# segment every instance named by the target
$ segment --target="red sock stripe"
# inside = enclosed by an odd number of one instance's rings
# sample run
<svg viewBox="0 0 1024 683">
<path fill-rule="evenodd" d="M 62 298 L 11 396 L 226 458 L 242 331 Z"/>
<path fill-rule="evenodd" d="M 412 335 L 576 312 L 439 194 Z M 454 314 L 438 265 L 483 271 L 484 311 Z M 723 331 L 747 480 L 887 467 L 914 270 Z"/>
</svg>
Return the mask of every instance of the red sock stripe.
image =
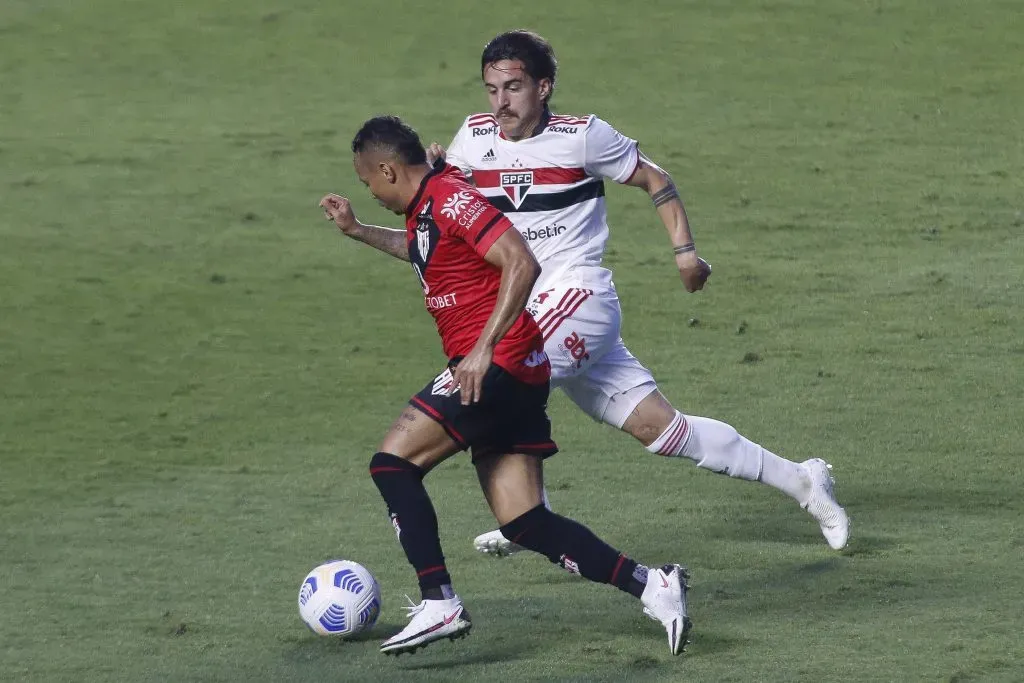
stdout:
<svg viewBox="0 0 1024 683">
<path fill-rule="evenodd" d="M 623 564 L 625 559 L 625 555 L 620 554 L 617 562 L 611 575 L 609 582 L 610 584 L 615 585 L 618 573 L 621 568 Z"/>
<path fill-rule="evenodd" d="M 409 471 L 402 468 L 396 467 L 377 467 L 373 468 L 370 468 L 370 474 L 373 475 L 378 473 L 387 472 L 402 472 Z"/>
<path fill-rule="evenodd" d="M 550 441 L 546 442 L 527 444 L 514 444 L 511 446 L 512 452 L 518 452 L 521 450 L 538 450 L 556 448 L 557 446 L 554 442 Z"/>
<path fill-rule="evenodd" d="M 442 571 L 446 571 L 446 567 L 443 565 L 439 565 L 437 566 L 429 567 L 421 571 L 416 572 L 418 577 L 422 577 L 428 574 Z"/>
<path fill-rule="evenodd" d="M 681 424 L 676 423 L 671 429 L 667 438 L 659 450 L 659 454 L 672 454 L 672 446 L 678 437 Z"/>
<path fill-rule="evenodd" d="M 678 448 L 683 441 L 688 431 L 688 422 L 680 414 L 680 421 L 673 430 L 668 440 L 658 452 L 665 455 L 675 455 Z"/>
</svg>

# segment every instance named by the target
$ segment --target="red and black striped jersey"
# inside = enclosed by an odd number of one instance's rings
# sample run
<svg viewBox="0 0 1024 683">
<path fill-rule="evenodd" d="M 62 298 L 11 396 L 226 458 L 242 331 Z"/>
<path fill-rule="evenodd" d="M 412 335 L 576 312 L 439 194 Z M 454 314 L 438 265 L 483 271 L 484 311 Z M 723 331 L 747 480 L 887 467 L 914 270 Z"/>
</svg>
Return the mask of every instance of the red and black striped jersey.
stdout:
<svg viewBox="0 0 1024 683">
<path fill-rule="evenodd" d="M 483 258 L 489 248 L 513 224 L 500 211 L 493 207 L 455 166 L 440 165 L 427 174 L 406 210 L 406 226 L 410 260 L 423 288 L 425 306 L 434 317 L 446 357 L 451 358 L 468 354 L 477 342 L 497 302 L 502 272 Z M 494 349 L 493 362 L 524 382 L 538 384 L 548 381 L 550 366 L 543 349 L 543 339 L 537 325 L 529 314 L 523 311 Z"/>
</svg>

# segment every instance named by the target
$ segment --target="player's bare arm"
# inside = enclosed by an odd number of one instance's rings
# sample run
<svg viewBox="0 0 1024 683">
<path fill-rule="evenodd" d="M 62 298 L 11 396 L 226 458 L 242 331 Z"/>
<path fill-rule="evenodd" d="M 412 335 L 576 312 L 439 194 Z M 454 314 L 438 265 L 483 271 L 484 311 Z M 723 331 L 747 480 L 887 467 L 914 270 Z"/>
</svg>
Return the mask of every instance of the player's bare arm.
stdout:
<svg viewBox="0 0 1024 683">
<path fill-rule="evenodd" d="M 502 275 L 496 304 L 474 348 L 459 364 L 454 372 L 455 386 L 460 387 L 462 404 L 477 403 L 480 399 L 482 380 L 491 363 L 494 348 L 525 309 L 530 293 L 542 269 L 518 230 L 508 228 L 491 246 L 484 257 L 487 261 L 501 270 Z"/>
<path fill-rule="evenodd" d="M 711 272 L 710 265 L 698 256 L 683 203 L 670 175 L 640 152 L 640 162 L 636 171 L 626 184 L 644 189 L 650 196 L 669 235 L 682 281 L 688 292 L 694 292 L 702 289 Z"/>
<path fill-rule="evenodd" d="M 320 207 L 324 210 L 326 218 L 334 222 L 341 232 L 350 237 L 406 262 L 410 261 L 406 234 L 405 230 L 394 229 L 361 223 L 356 217 L 348 199 L 332 193 L 325 196 L 320 203 Z"/>
</svg>

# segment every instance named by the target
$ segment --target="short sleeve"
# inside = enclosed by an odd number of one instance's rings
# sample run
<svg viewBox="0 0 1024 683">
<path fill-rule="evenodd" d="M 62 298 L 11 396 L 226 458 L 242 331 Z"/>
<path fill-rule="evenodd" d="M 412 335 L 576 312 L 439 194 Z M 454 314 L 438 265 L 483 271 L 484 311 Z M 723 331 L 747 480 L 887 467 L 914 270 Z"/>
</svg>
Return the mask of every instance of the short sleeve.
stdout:
<svg viewBox="0 0 1024 683">
<path fill-rule="evenodd" d="M 450 190 L 442 201 L 434 205 L 435 221 L 443 233 L 452 238 L 464 241 L 480 255 L 484 256 L 493 243 L 507 230 L 513 226 L 510 220 L 501 212 L 492 206 L 478 190 L 464 183 L 450 185 Z"/>
<path fill-rule="evenodd" d="M 588 175 L 607 178 L 619 183 L 624 183 L 634 174 L 639 164 L 639 153 L 637 141 L 625 136 L 600 118 L 595 117 L 585 131 L 584 144 L 584 168 Z"/>
</svg>

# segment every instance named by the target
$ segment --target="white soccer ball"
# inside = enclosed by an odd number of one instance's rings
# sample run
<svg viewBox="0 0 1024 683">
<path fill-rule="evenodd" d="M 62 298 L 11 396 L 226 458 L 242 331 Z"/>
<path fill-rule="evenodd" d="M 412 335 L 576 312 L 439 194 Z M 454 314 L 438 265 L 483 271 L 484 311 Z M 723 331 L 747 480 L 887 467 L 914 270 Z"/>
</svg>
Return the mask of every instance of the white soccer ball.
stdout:
<svg viewBox="0 0 1024 683">
<path fill-rule="evenodd" d="M 378 618 L 381 602 L 379 585 L 371 573 L 363 566 L 355 562 L 343 560 L 334 560 L 318 566 L 307 575 L 300 586 L 298 604 L 300 616 L 309 628 L 319 635 L 349 637 L 371 628 Z"/>
</svg>

